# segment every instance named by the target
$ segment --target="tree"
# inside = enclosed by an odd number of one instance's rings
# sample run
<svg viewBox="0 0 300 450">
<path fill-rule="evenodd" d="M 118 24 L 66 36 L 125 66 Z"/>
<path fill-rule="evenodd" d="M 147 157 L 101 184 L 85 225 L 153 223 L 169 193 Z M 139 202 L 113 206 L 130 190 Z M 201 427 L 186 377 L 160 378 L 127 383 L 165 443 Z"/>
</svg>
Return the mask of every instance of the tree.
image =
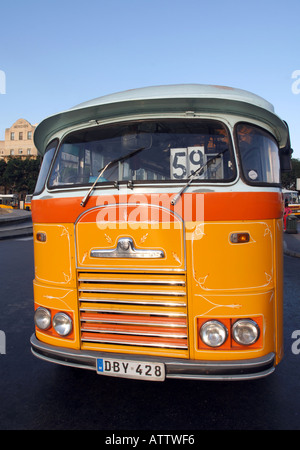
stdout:
<svg viewBox="0 0 300 450">
<path fill-rule="evenodd" d="M 33 193 L 34 191 L 38 176 L 40 168 L 41 162 L 41 158 L 39 155 L 37 159 L 33 159 L 29 158 L 24 161 L 24 171 L 26 174 L 26 184 L 25 182 L 27 189 L 25 190 L 29 193 Z"/>
<path fill-rule="evenodd" d="M 300 178 L 300 160 L 293 157 L 291 161 L 292 165 L 292 170 L 291 172 L 283 173 L 282 176 L 282 187 L 285 188 L 289 190 L 296 190 L 296 182 L 297 178 Z"/>
<path fill-rule="evenodd" d="M 24 192 L 29 193 L 33 193 L 34 189 L 37 179 L 40 167 L 41 162 L 41 158 L 39 157 L 36 159 L 31 159 L 30 157 L 23 159 L 16 157 L 9 157 L 7 162 L 0 161 L 0 185 L 4 186 L 6 190 L 9 189 L 10 191 L 19 193 Z"/>
<path fill-rule="evenodd" d="M 3 186 L 4 188 L 4 192 L 6 195 L 7 188 L 7 184 L 4 175 L 6 170 L 7 164 L 5 160 L 3 159 L 1 159 L 0 162 L 0 186 Z"/>
</svg>

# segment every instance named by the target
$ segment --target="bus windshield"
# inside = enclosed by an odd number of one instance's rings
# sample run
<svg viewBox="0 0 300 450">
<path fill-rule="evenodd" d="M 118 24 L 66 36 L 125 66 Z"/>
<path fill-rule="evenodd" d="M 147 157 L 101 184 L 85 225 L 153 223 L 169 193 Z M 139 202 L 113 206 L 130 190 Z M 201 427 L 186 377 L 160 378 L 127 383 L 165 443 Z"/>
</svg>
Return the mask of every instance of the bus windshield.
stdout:
<svg viewBox="0 0 300 450">
<path fill-rule="evenodd" d="M 236 174 L 230 137 L 228 132 L 224 125 L 219 122 L 211 120 L 171 120 L 163 119 L 154 121 L 126 122 L 75 131 L 66 136 L 60 147 L 49 178 L 48 187 L 52 188 L 82 185 L 92 185 L 99 176 L 98 183 L 125 182 L 131 181 L 142 182 L 176 182 L 187 179 L 200 167 L 205 165 L 205 170 L 200 171 L 196 181 L 224 182 L 233 180 Z M 206 164 L 209 160 L 213 160 L 210 164 Z"/>
</svg>

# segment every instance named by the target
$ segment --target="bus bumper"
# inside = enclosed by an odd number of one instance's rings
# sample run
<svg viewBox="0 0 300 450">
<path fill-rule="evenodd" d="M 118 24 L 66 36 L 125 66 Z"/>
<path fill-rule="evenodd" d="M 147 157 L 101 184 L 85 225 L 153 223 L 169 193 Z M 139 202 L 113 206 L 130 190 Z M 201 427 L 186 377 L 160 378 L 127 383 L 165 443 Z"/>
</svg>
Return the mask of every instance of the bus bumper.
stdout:
<svg viewBox="0 0 300 450">
<path fill-rule="evenodd" d="M 97 358 L 113 357 L 125 360 L 145 361 L 161 363 L 165 364 L 166 378 L 197 380 L 246 380 L 262 378 L 272 373 L 275 369 L 275 353 L 270 353 L 262 357 L 256 358 L 249 360 L 215 361 L 189 360 L 162 357 L 139 355 L 131 355 L 92 351 L 77 350 L 61 347 L 52 346 L 39 341 L 34 334 L 31 337 L 31 351 L 37 357 L 50 362 L 73 367 L 87 369 L 97 371 L 96 365 Z"/>
</svg>

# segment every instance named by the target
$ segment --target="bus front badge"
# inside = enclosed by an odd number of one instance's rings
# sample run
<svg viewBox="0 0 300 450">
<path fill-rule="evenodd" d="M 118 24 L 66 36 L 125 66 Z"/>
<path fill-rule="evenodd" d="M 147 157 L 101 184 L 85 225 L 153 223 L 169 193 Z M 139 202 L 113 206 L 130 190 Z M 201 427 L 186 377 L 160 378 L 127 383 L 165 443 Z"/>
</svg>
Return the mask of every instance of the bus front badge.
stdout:
<svg viewBox="0 0 300 450">
<path fill-rule="evenodd" d="M 95 249 L 90 251 L 90 256 L 94 258 L 132 258 L 149 259 L 153 259 L 164 258 L 165 255 L 163 250 L 146 249 L 144 250 L 135 248 L 134 243 L 132 239 L 128 237 L 129 238 L 119 238 L 116 248 L 112 249 Z"/>
</svg>

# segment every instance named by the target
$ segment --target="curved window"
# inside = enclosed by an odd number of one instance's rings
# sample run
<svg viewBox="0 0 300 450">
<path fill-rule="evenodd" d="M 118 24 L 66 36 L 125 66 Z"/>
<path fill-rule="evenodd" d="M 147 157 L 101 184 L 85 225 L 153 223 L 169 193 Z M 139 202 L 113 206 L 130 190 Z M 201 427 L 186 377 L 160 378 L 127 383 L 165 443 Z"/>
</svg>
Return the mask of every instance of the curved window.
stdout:
<svg viewBox="0 0 300 450">
<path fill-rule="evenodd" d="M 250 184 L 280 184 L 280 172 L 279 151 L 277 143 L 274 137 L 266 131 L 256 126 L 245 123 L 241 123 L 236 126 L 237 134 L 238 146 L 242 165 L 242 169 L 245 181 Z"/>
<path fill-rule="evenodd" d="M 163 120 L 130 122 L 105 125 L 85 130 L 79 130 L 69 134 L 64 140 L 58 152 L 48 183 L 49 188 L 64 187 L 93 184 L 100 173 L 99 184 L 117 182 L 173 182 L 185 180 L 198 169 L 203 166 L 196 181 L 224 182 L 235 178 L 235 165 L 232 158 L 231 143 L 227 130 L 221 123 L 210 120 Z"/>
<path fill-rule="evenodd" d="M 58 141 L 59 140 L 55 140 L 48 144 L 48 145 L 45 151 L 45 155 L 44 155 L 38 178 L 35 189 L 33 196 L 39 193 L 43 190 L 45 183 L 54 154 L 57 147 Z"/>
</svg>

